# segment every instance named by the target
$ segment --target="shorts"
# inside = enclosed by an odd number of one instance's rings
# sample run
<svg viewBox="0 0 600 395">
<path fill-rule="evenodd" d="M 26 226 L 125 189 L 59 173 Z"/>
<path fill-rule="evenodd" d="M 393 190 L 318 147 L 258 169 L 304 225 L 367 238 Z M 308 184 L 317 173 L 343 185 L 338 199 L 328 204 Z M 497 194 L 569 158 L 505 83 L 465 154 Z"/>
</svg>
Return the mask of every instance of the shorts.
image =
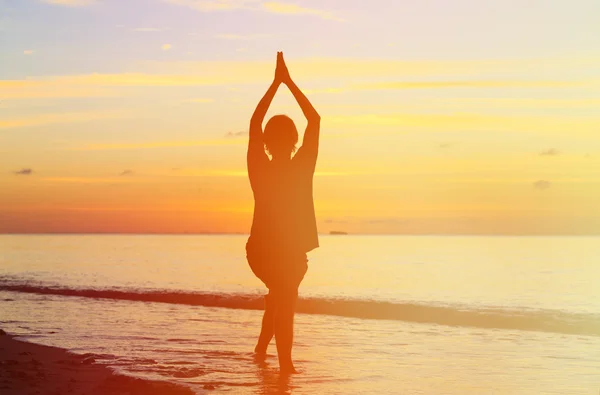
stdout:
<svg viewBox="0 0 600 395">
<path fill-rule="evenodd" d="M 284 291 L 288 290 L 296 292 L 306 273 L 308 268 L 308 261 L 306 253 L 302 252 L 279 251 L 272 248 L 263 248 L 246 243 L 246 256 L 250 267 L 253 272 L 266 286 L 269 290 Z"/>
</svg>

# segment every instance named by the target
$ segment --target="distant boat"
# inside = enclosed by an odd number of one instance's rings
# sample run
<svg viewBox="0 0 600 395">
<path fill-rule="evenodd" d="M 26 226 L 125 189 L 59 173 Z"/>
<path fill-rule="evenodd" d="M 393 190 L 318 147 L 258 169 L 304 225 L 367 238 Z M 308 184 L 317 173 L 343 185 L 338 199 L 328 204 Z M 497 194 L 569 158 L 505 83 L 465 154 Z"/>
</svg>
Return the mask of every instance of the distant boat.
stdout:
<svg viewBox="0 0 600 395">
<path fill-rule="evenodd" d="M 348 233 L 343 231 L 330 231 L 330 235 L 348 235 Z"/>
</svg>

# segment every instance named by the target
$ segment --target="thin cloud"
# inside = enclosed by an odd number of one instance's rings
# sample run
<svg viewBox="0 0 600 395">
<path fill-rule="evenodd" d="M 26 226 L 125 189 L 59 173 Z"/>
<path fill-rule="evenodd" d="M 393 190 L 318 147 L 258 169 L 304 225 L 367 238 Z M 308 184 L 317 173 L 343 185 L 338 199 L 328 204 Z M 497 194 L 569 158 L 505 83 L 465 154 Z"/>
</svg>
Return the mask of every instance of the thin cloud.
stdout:
<svg viewBox="0 0 600 395">
<path fill-rule="evenodd" d="M 115 150 L 129 150 L 148 149 L 171 148 L 196 147 L 207 146 L 216 146 L 235 145 L 242 144 L 242 142 L 234 139 L 220 139 L 218 140 L 184 141 L 167 141 L 159 142 L 137 143 L 96 144 L 90 144 L 77 147 L 69 148 L 66 150 L 81 151 L 92 151 Z"/>
<path fill-rule="evenodd" d="M 167 51 L 171 49 L 172 48 L 171 44 L 165 44 L 161 46 L 162 50 Z"/>
<path fill-rule="evenodd" d="M 449 148 L 453 146 L 453 143 L 442 143 L 438 145 L 438 147 L 444 149 Z"/>
<path fill-rule="evenodd" d="M 184 103 L 199 103 L 203 104 L 210 103 L 214 102 L 214 99 L 210 98 L 190 98 L 192 99 L 188 99 L 181 101 Z"/>
<path fill-rule="evenodd" d="M 247 177 L 248 174 L 246 169 L 198 169 L 196 170 L 190 169 L 186 170 L 184 176 L 188 177 L 192 176 L 215 177 Z M 318 171 L 313 174 L 317 177 L 328 176 L 341 176 L 350 175 L 353 173 L 327 172 Z"/>
<path fill-rule="evenodd" d="M 466 80 L 462 81 L 409 81 L 357 84 L 350 87 L 351 90 L 392 90 L 415 89 L 463 88 L 551 88 L 582 87 L 589 86 L 590 81 L 563 81 L 541 80 L 537 81 L 515 80 L 485 80 L 473 81 Z"/>
<path fill-rule="evenodd" d="M 475 108 L 483 106 L 487 108 L 491 105 L 496 108 L 517 109 L 521 110 L 526 109 L 559 109 L 563 110 L 569 108 L 574 108 L 578 109 L 587 108 L 596 108 L 600 107 L 600 99 L 592 98 L 553 98 L 531 97 L 526 98 L 508 97 L 483 98 L 479 97 L 475 98 L 454 97 L 452 98 L 443 98 L 435 99 L 435 102 L 446 104 L 458 104 L 468 106 L 471 108 Z"/>
<path fill-rule="evenodd" d="M 318 89 L 305 89 L 306 94 L 324 94 L 322 93 L 329 94 L 338 94 L 347 92 L 350 90 L 343 88 L 322 88 Z"/>
<path fill-rule="evenodd" d="M 327 20 L 332 20 L 340 22 L 344 22 L 344 19 L 340 18 L 336 16 L 332 13 L 328 11 L 316 9 L 302 7 L 295 4 L 290 4 L 275 2 L 267 2 L 262 4 L 263 9 L 271 13 L 291 15 L 313 15 L 321 18 Z"/>
<path fill-rule="evenodd" d="M 131 29 L 132 31 L 137 32 L 159 32 L 169 30 L 165 28 L 143 27 L 138 27 L 140 28 L 135 28 Z"/>
<path fill-rule="evenodd" d="M 561 153 L 557 150 L 553 148 L 549 148 L 551 149 L 544 150 L 540 152 L 540 156 L 556 156 L 560 154 Z"/>
<path fill-rule="evenodd" d="M 214 85 L 224 84 L 229 81 L 224 80 L 222 81 L 215 78 L 190 75 L 164 75 L 137 73 L 125 73 L 123 74 L 95 74 L 79 75 L 20 80 L 0 80 L 0 87 L 3 97 L 11 98 L 46 97 L 43 95 L 35 95 L 41 91 L 61 91 L 61 89 L 68 89 L 80 91 L 112 87 L 143 86 L 149 86 L 162 87 Z M 57 92 L 55 97 L 70 97 L 68 96 L 63 96 Z M 24 90 L 26 94 L 21 94 Z"/>
<path fill-rule="evenodd" d="M 33 170 L 30 168 L 24 168 L 20 170 L 14 172 L 15 175 L 29 175 L 33 174 Z"/>
<path fill-rule="evenodd" d="M 53 124 L 61 124 L 79 122 L 93 121 L 105 119 L 117 119 L 123 117 L 123 115 L 115 112 L 83 112 L 79 113 L 62 113 L 33 115 L 28 117 L 0 120 L 0 129 L 10 129 L 28 127 L 43 126 Z"/>
<path fill-rule="evenodd" d="M 232 11 L 244 9 L 267 12 L 268 13 L 291 15 L 313 15 L 326 20 L 332 20 L 340 22 L 345 21 L 331 12 L 323 10 L 303 7 L 293 4 L 274 2 L 267 2 L 261 3 L 261 0 L 162 0 L 165 2 L 176 5 L 188 7 L 197 11 L 204 12 L 217 12 Z"/>
<path fill-rule="evenodd" d="M 215 38 L 226 40 L 235 40 L 246 41 L 255 40 L 261 38 L 268 37 L 268 35 L 264 34 L 247 34 L 243 35 L 237 34 L 218 34 L 214 36 L 216 37 Z"/>
<path fill-rule="evenodd" d="M 127 169 L 123 171 L 118 175 L 123 176 L 127 176 L 132 175 L 135 173 L 132 170 L 128 169 Z"/>
<path fill-rule="evenodd" d="M 23 51 L 24 55 L 31 55 L 35 52 L 32 50 L 25 50 Z"/>
<path fill-rule="evenodd" d="M 97 1 L 95 0 L 42 0 L 42 2 L 53 5 L 71 7 L 79 7 L 92 5 L 97 3 Z"/>
<path fill-rule="evenodd" d="M 399 224 L 406 223 L 408 219 L 400 218 L 368 218 L 370 219 L 365 219 L 361 221 L 362 223 L 367 224 L 375 225 L 376 224 Z"/>
<path fill-rule="evenodd" d="M 43 99 L 66 98 L 112 97 L 119 96 L 115 90 L 104 87 L 77 84 L 61 83 L 51 80 L 53 79 L 37 80 L 32 79 L 28 80 L 0 80 L 0 90 L 4 98 L 11 99 Z"/>
<path fill-rule="evenodd" d="M 508 132 L 517 132 L 526 131 L 530 133 L 564 133 L 564 130 L 573 130 L 580 134 L 596 134 L 600 124 L 600 118 L 579 119 L 567 117 L 513 116 L 488 115 L 473 113 L 439 114 L 397 113 L 399 114 L 373 114 L 335 115 L 324 117 L 324 121 L 332 125 L 356 126 L 363 125 L 373 127 L 391 127 L 389 126 L 427 130 L 452 130 L 475 131 L 485 130 L 489 132 L 499 131 Z"/>
<path fill-rule="evenodd" d="M 337 223 L 340 224 L 347 224 L 348 222 L 347 220 L 335 219 L 329 218 L 325 220 L 324 223 L 331 224 Z"/>
<path fill-rule="evenodd" d="M 229 138 L 232 138 L 246 136 L 247 134 L 247 132 L 246 131 L 232 132 L 231 131 L 225 134 L 225 136 Z"/>
<path fill-rule="evenodd" d="M 529 63 L 522 61 L 502 62 L 502 70 L 497 63 L 482 61 L 407 61 L 311 58 L 294 61 L 294 73 L 304 80 L 331 78 L 350 79 L 369 78 L 376 75 L 382 78 L 413 78 L 418 76 L 426 81 L 394 82 L 371 84 L 352 84 L 347 86 L 312 89 L 308 93 L 343 93 L 351 91 L 386 89 L 428 89 L 512 87 L 575 87 L 592 88 L 600 84 L 595 80 L 567 81 L 463 81 L 458 80 L 440 81 L 427 81 L 441 75 L 467 76 L 471 74 L 481 74 L 505 72 L 535 65 L 552 64 L 551 59 Z M 153 62 L 148 64 L 156 70 L 164 71 L 155 73 L 88 74 L 30 78 L 19 80 L 0 80 L 0 87 L 3 97 L 11 98 L 84 97 L 87 93 L 91 96 L 114 96 L 115 92 L 107 88 L 131 86 L 213 86 L 257 83 L 264 80 L 264 70 L 273 66 L 271 61 L 249 61 L 245 62 L 223 61 L 180 61 L 178 62 Z M 574 103 L 574 105 L 598 106 L 598 101 L 586 103 Z M 590 66 L 600 65 L 600 63 L 590 61 Z M 556 103 L 556 107 L 566 105 L 565 103 Z"/>
<path fill-rule="evenodd" d="M 348 172 L 328 171 L 316 171 L 314 174 L 315 176 L 322 177 L 349 176 L 362 174 L 363 173 L 355 172 Z"/>
<path fill-rule="evenodd" d="M 551 186 L 551 182 L 546 180 L 539 180 L 535 182 L 534 181 L 533 185 L 536 190 L 546 190 L 550 188 Z"/>
<path fill-rule="evenodd" d="M 469 75 L 484 75 L 492 73 L 509 72 L 534 65 L 553 64 L 550 59 L 535 61 L 506 61 L 501 63 L 505 68 L 500 71 L 498 63 L 482 61 L 410 61 L 310 58 L 294 60 L 294 74 L 304 81 L 321 81 L 328 78 L 342 79 L 355 81 L 376 75 L 383 79 L 419 78 L 424 81 L 395 82 L 371 84 L 354 84 L 308 89 L 305 93 L 343 94 L 362 90 L 393 89 L 438 89 L 443 90 L 456 88 L 485 89 L 520 86 L 525 88 L 534 86 L 539 89 L 555 87 L 589 89 L 596 89 L 600 82 L 595 80 L 561 81 L 459 81 Z M 265 70 L 272 68 L 272 61 L 180 61 L 148 62 L 146 72 L 110 74 L 89 74 L 37 77 L 18 80 L 0 79 L 0 91 L 5 99 L 116 97 L 139 95 L 141 91 L 130 89 L 118 89 L 125 87 L 232 86 L 264 82 Z M 596 108 L 600 102 L 596 99 L 574 100 L 539 100 L 533 99 L 513 100 L 483 99 L 474 103 L 473 108 L 487 108 L 491 105 L 508 105 L 512 108 L 524 106 L 559 108 L 584 106 L 588 108 Z M 450 76 L 448 81 L 430 81 L 442 75 Z M 600 66 L 600 62 L 590 62 L 590 66 Z M 466 100 L 455 98 L 453 103 L 460 103 Z M 579 64 L 574 60 L 572 66 Z"/>
<path fill-rule="evenodd" d="M 258 0 L 162 0 L 165 2 L 176 5 L 185 6 L 201 12 L 229 11 L 251 7 L 252 4 L 256 4 Z"/>
<path fill-rule="evenodd" d="M 114 177 L 109 178 L 77 177 L 46 177 L 41 180 L 46 182 L 63 183 L 79 183 L 88 184 L 92 183 L 97 184 L 113 184 L 124 183 L 128 181 Z"/>
</svg>

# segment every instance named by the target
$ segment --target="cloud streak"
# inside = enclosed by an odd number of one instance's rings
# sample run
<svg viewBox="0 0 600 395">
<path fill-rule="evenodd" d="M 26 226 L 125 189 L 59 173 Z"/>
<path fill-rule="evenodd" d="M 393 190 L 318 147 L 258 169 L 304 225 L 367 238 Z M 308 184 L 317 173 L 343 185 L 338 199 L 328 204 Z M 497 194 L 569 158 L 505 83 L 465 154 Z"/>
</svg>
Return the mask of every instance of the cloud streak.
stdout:
<svg viewBox="0 0 600 395">
<path fill-rule="evenodd" d="M 77 147 L 69 148 L 66 150 L 83 151 L 121 150 L 157 149 L 166 148 L 180 148 L 191 147 L 214 146 L 220 146 L 244 144 L 246 143 L 241 141 L 232 139 L 215 139 L 213 140 L 185 141 L 168 141 L 156 142 L 134 143 L 95 144 L 90 144 Z"/>
<path fill-rule="evenodd" d="M 533 185 L 534 189 L 539 190 L 546 190 L 550 188 L 551 186 L 551 182 L 546 180 L 539 180 L 533 183 Z"/>
<path fill-rule="evenodd" d="M 115 97 L 120 95 L 115 90 L 100 86 L 94 86 L 69 83 L 65 84 L 61 84 L 51 79 L 40 80 L 33 79 L 29 80 L 0 80 L 0 88 L 2 99 L 14 99 L 18 100 L 29 99 L 48 99 L 71 98 Z"/>
<path fill-rule="evenodd" d="M 132 31 L 137 32 L 159 32 L 169 30 L 165 28 L 141 27 L 138 27 L 140 28 L 135 28 L 131 29 Z"/>
<path fill-rule="evenodd" d="M 207 12 L 230 11 L 241 9 L 248 8 L 257 3 L 257 0 L 162 0 L 165 2 L 176 5 L 183 6 L 202 12 Z"/>
<path fill-rule="evenodd" d="M 345 20 L 334 15 L 332 12 L 324 10 L 304 7 L 292 3 L 272 2 L 263 2 L 260 0 L 162 0 L 165 2 L 175 5 L 184 6 L 202 12 L 221 12 L 241 10 L 245 10 L 260 11 L 273 14 L 286 15 L 303 15 L 316 16 L 322 19 L 341 22 Z"/>
<path fill-rule="evenodd" d="M 188 171 L 182 176 L 196 176 L 237 177 L 247 177 L 248 173 L 246 169 L 218 169 L 216 170 L 208 170 Z M 317 171 L 313 174 L 317 177 L 326 177 L 347 176 L 352 175 L 355 173 L 348 172 L 326 171 Z"/>
<path fill-rule="evenodd" d="M 320 58 L 293 60 L 294 75 L 300 80 L 306 81 L 333 80 L 344 80 L 371 79 L 374 75 L 383 79 L 412 79 L 418 77 L 424 81 L 394 81 L 359 84 L 355 83 L 344 86 L 306 89 L 306 93 L 342 93 L 365 90 L 450 89 L 467 88 L 471 89 L 512 88 L 591 88 L 600 86 L 600 81 L 592 80 L 564 81 L 486 80 L 475 81 L 457 79 L 462 76 L 481 75 L 488 73 L 509 72 L 534 65 L 548 64 L 544 60 L 503 62 L 481 61 L 400 61 Z M 153 72 L 129 72 L 114 74 L 87 74 L 43 77 L 31 77 L 19 80 L 0 80 L 0 90 L 4 99 L 80 97 L 98 97 L 115 96 L 118 92 L 111 88 L 124 87 L 160 87 L 233 85 L 263 83 L 267 78 L 267 71 L 272 69 L 273 61 L 238 61 L 164 62 L 146 62 L 139 67 Z M 592 100 L 588 103 L 580 103 L 589 107 L 598 105 L 598 100 Z M 435 80 L 441 76 L 454 76 L 453 80 Z M 591 64 L 600 66 L 600 62 L 593 63 L 590 59 Z M 562 102 L 554 105 L 561 106 Z"/>
<path fill-rule="evenodd" d="M 276 2 L 266 2 L 262 4 L 263 9 L 271 13 L 289 15 L 312 15 L 327 20 L 331 20 L 339 22 L 344 22 L 344 19 L 340 18 L 336 16 L 331 12 L 322 10 L 302 7 L 295 4 L 291 4 Z"/>
<path fill-rule="evenodd" d="M 112 119 L 121 118 L 125 115 L 123 113 L 109 112 L 82 112 L 78 113 L 55 113 L 34 115 L 23 118 L 17 118 L 0 120 L 0 129 L 10 129 L 41 126 L 54 124 L 58 124 L 80 122 L 95 121 L 105 119 Z"/>
<path fill-rule="evenodd" d="M 30 168 L 24 168 L 22 169 L 13 173 L 16 175 L 25 175 L 27 176 L 33 174 L 33 170 Z"/>
<path fill-rule="evenodd" d="M 562 133 L 566 130 L 572 130 L 581 135 L 596 135 L 600 127 L 600 117 L 581 118 L 540 116 L 505 116 L 478 114 L 474 113 L 438 114 L 393 113 L 391 114 L 366 114 L 325 116 L 322 120 L 329 125 L 338 125 L 346 127 L 366 126 L 375 127 L 400 127 L 407 131 L 418 130 L 463 131 L 470 131 L 489 132 L 493 131 L 512 132 L 557 133 Z"/>
<path fill-rule="evenodd" d="M 204 104 L 213 103 L 214 101 L 214 99 L 210 98 L 190 98 L 192 99 L 188 99 L 181 101 L 184 103 L 189 103 Z"/>
<path fill-rule="evenodd" d="M 248 134 L 246 131 L 232 132 L 231 131 L 227 133 L 226 132 L 225 137 L 231 138 L 247 136 Z"/>
<path fill-rule="evenodd" d="M 419 81 L 374 83 L 354 85 L 349 88 L 352 90 L 389 90 L 412 89 L 429 89 L 452 88 L 547 88 L 559 88 L 582 87 L 590 86 L 590 83 L 599 84 L 595 81 L 562 81 L 542 80 L 538 81 L 516 80 L 488 80 L 472 81 L 466 80 L 464 81 Z"/>
<path fill-rule="evenodd" d="M 264 34 L 243 34 L 245 35 L 237 34 L 218 34 L 214 36 L 216 37 L 215 38 L 226 40 L 231 40 L 248 41 L 255 40 L 261 38 L 268 37 L 268 35 Z"/>
<path fill-rule="evenodd" d="M 551 149 L 544 150 L 540 152 L 540 156 L 556 156 L 560 154 L 561 153 L 557 150 L 553 148 L 549 148 Z"/>
<path fill-rule="evenodd" d="M 43 3 L 45 3 L 53 5 L 69 7 L 79 7 L 92 5 L 96 3 L 98 1 L 94 0 L 42 0 Z"/>
<path fill-rule="evenodd" d="M 120 178 L 112 177 L 113 178 L 90 177 L 45 177 L 40 180 L 45 182 L 62 183 L 85 183 L 102 184 L 121 183 L 128 182 Z"/>
</svg>

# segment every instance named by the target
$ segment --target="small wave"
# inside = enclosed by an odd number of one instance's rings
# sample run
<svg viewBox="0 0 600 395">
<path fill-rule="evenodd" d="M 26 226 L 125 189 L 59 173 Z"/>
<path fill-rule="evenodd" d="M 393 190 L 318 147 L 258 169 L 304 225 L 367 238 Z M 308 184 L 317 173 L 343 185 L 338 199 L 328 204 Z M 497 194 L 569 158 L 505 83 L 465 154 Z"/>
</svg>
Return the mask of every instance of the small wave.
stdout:
<svg viewBox="0 0 600 395">
<path fill-rule="evenodd" d="M 600 315 L 580 314 L 548 310 L 537 310 L 481 309 L 458 307 L 429 305 L 414 303 L 398 303 L 381 301 L 323 298 L 302 298 L 297 302 L 297 313 L 327 315 L 380 320 L 396 320 L 419 323 L 492 329 L 501 329 L 546 332 L 577 335 L 600 336 Z M 263 310 L 263 300 L 261 296 L 253 295 L 163 291 L 147 291 L 112 289 L 79 289 L 21 284 L 0 284 L 0 290 L 18 292 L 90 298 L 165 303 L 182 305 L 259 310 Z"/>
</svg>

